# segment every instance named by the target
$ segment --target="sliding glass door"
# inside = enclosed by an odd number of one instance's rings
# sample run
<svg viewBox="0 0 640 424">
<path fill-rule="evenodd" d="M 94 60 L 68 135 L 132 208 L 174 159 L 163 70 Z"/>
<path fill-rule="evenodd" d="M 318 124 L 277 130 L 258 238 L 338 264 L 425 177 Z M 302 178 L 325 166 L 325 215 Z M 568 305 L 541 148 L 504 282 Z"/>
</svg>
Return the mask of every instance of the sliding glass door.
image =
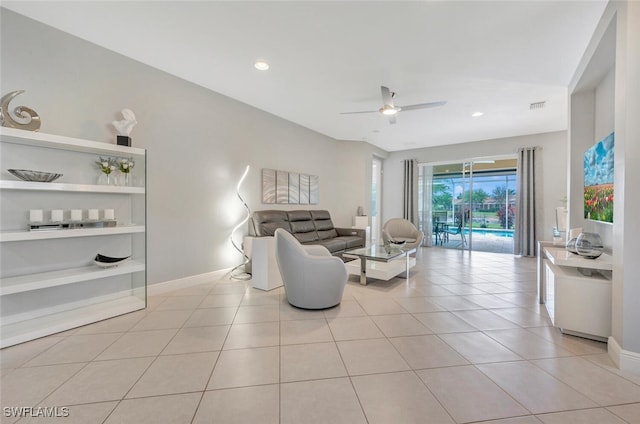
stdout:
<svg viewBox="0 0 640 424">
<path fill-rule="evenodd" d="M 420 228 L 426 234 L 432 235 L 425 244 L 445 248 L 506 253 L 513 253 L 513 232 L 515 212 L 515 171 L 516 163 L 515 159 L 505 159 L 487 160 L 483 159 L 456 163 L 423 165 L 420 170 Z"/>
</svg>

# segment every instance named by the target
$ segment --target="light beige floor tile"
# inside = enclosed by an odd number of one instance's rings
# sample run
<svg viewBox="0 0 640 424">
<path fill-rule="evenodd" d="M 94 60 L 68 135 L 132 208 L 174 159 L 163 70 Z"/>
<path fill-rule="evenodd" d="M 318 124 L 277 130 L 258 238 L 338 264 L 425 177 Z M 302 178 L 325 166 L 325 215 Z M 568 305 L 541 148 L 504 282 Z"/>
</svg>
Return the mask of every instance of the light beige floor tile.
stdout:
<svg viewBox="0 0 640 424">
<path fill-rule="evenodd" d="M 406 310 L 391 298 L 369 297 L 358 299 L 358 302 L 368 315 L 379 315 L 402 314 L 408 313 L 408 311 Z"/>
<path fill-rule="evenodd" d="M 362 316 L 366 315 L 365 311 L 356 300 L 346 300 L 345 301 L 343 297 L 343 301 L 338 305 L 332 308 L 323 311 L 326 318 L 347 317 Z"/>
<path fill-rule="evenodd" d="M 546 313 L 542 314 L 527 308 L 521 307 L 519 308 L 504 308 L 492 311 L 492 312 L 523 327 L 540 327 L 552 325 L 551 322 Z"/>
<path fill-rule="evenodd" d="M 538 305 L 538 301 L 537 297 L 535 293 L 527 293 L 519 292 L 517 293 L 496 293 L 495 295 L 500 298 L 505 300 L 517 306 L 526 307 L 533 307 Z"/>
<path fill-rule="evenodd" d="M 410 314 L 403 314 L 401 315 L 386 315 L 372 316 L 371 318 L 386 337 L 396 337 L 416 335 L 430 334 L 433 332 Z"/>
<path fill-rule="evenodd" d="M 201 295 L 191 295 L 189 296 L 177 296 L 169 297 L 163 302 L 155 309 L 156 311 L 171 310 L 192 310 L 196 308 L 203 300 Z"/>
<path fill-rule="evenodd" d="M 201 283 L 189 285 L 163 294 L 165 296 L 188 296 L 192 295 L 197 296 L 204 296 L 211 292 L 212 288 L 216 286 L 212 283 L 206 282 L 208 283 Z"/>
<path fill-rule="evenodd" d="M 435 312 L 440 311 L 444 311 L 445 309 L 431 301 L 427 297 L 422 296 L 418 297 L 396 298 L 394 300 L 399 304 L 406 310 L 411 313 Z"/>
<path fill-rule="evenodd" d="M 354 340 L 380 338 L 384 337 L 383 333 L 380 330 L 371 317 L 364 316 L 362 317 L 349 317 L 329 319 L 329 326 L 335 340 Z"/>
<path fill-rule="evenodd" d="M 34 366 L 58 364 L 78 362 L 87 362 L 92 360 L 96 357 L 109 346 L 123 335 L 120 333 L 108 333 L 110 334 L 90 335 L 72 335 L 66 338 L 26 363 L 25 366 Z"/>
<path fill-rule="evenodd" d="M 351 383 L 348 378 L 338 378 L 303 382 L 285 383 L 281 384 L 281 424 L 323 424 L 327 423 L 338 424 L 354 424 L 367 423 Z"/>
<path fill-rule="evenodd" d="M 386 339 L 372 339 L 370 340 L 362 340 L 337 342 L 338 348 L 348 371 L 349 375 L 360 375 L 374 373 L 380 373 L 400 371 L 405 371 L 411 369 L 408 365 L 390 342 Z"/>
<path fill-rule="evenodd" d="M 226 282 L 222 282 L 215 285 L 214 286 L 209 293 L 209 295 L 230 294 L 241 294 L 244 296 L 248 288 L 247 284 L 236 281 L 228 281 Z"/>
<path fill-rule="evenodd" d="M 0 391 L 1 395 L 0 400 L 2 407 L 35 406 L 47 396 L 84 367 L 86 364 L 67 364 L 63 365 L 56 365 L 26 368 L 19 368 L 4 376 L 0 382 Z M 61 404 L 50 404 L 46 406 L 56 406 Z"/>
<path fill-rule="evenodd" d="M 109 417 L 105 424 L 120 424 L 124 423 L 139 424 L 190 424 L 198 406 L 201 397 L 201 393 L 191 393 L 187 394 L 182 394 L 134 399 L 128 399 L 121 402 Z"/>
<path fill-rule="evenodd" d="M 529 414 L 525 408 L 514 400 L 498 386 L 473 366 L 461 366 L 417 371 L 418 376 L 423 380 L 431 391 L 457 422 L 468 422 L 511 417 Z"/>
<path fill-rule="evenodd" d="M 455 423 L 449 415 L 415 374 L 411 372 L 399 372 L 395 373 L 371 375 L 352 378 L 355 389 L 364 409 L 369 424 L 406 423 Z"/>
<path fill-rule="evenodd" d="M 440 285 L 453 294 L 458 295 L 463 295 L 466 300 L 469 300 L 482 306 L 485 306 L 478 303 L 467 297 L 474 295 L 487 295 L 483 291 L 475 288 L 470 284 L 463 284 L 456 283 L 452 284 Z"/>
<path fill-rule="evenodd" d="M 143 318 L 149 313 L 149 309 L 145 310 L 137 311 L 104 320 L 78 328 L 74 335 L 96 334 L 111 333 L 120 333 L 128 331 L 132 328 Z"/>
<path fill-rule="evenodd" d="M 621 370 L 615 365 L 608 353 L 601 353 L 603 354 L 591 355 L 585 355 L 581 357 L 603 368 L 612 373 L 622 377 L 640 386 L 640 374 L 629 371 Z"/>
<path fill-rule="evenodd" d="M 281 321 L 288 320 L 298 320 L 317 319 L 321 319 L 325 318 L 324 310 L 310 310 L 302 309 L 295 307 L 291 305 L 285 301 L 280 302 L 279 308 L 280 312 L 280 317 L 279 317 Z"/>
<path fill-rule="evenodd" d="M 465 299 L 460 296 L 441 296 L 439 297 L 431 297 L 430 300 L 440 306 L 449 311 L 471 310 L 478 309 L 482 309 L 481 306 Z"/>
<path fill-rule="evenodd" d="M 514 328 L 519 328 L 518 325 L 499 316 L 488 310 L 471 310 L 467 311 L 460 311 L 454 312 L 454 314 L 468 323 L 481 330 L 494 330 Z"/>
<path fill-rule="evenodd" d="M 174 329 L 181 328 L 194 311 L 191 310 L 171 310 L 167 311 L 154 311 L 149 313 L 136 324 L 130 331 L 143 331 L 165 329 Z"/>
<path fill-rule="evenodd" d="M 282 346 L 280 356 L 281 381 L 286 382 L 341 377 L 346 376 L 347 373 L 335 343 L 330 342 L 326 343 L 320 343 Z"/>
<path fill-rule="evenodd" d="M 102 424 L 110 413 L 111 413 L 119 402 L 111 401 L 113 402 L 104 402 L 80 405 L 64 406 L 56 407 L 54 414 L 57 413 L 57 417 L 49 417 L 46 419 L 41 416 L 34 416 L 30 418 L 25 417 L 20 420 L 18 424 L 42 424 L 45 422 L 55 424 Z M 42 405 L 44 408 L 49 406 Z M 66 408 L 66 411 L 61 408 Z"/>
<path fill-rule="evenodd" d="M 105 360 L 140 357 L 160 355 L 160 353 L 175 335 L 178 329 L 169 329 L 167 330 L 160 330 L 133 332 L 126 333 L 101 353 L 96 359 L 99 360 Z"/>
<path fill-rule="evenodd" d="M 53 336 L 49 336 L 6 348 L 0 350 L 0 369 L 5 370 L 21 366 L 36 356 L 64 339 L 63 337 Z"/>
<path fill-rule="evenodd" d="M 254 305 L 252 306 L 263 305 L 276 305 L 280 303 L 280 292 L 276 290 L 270 292 L 266 292 L 253 288 L 247 291 L 241 302 L 241 306 L 247 306 Z"/>
<path fill-rule="evenodd" d="M 439 334 L 446 333 L 476 331 L 477 329 L 450 312 L 432 312 L 428 313 L 413 314 L 415 317 L 435 333 Z"/>
<path fill-rule="evenodd" d="M 279 327 L 279 323 L 274 322 L 270 323 L 238 324 L 231 325 L 227 338 L 223 347 L 224 350 L 231 349 L 238 349 L 255 347 L 276 346 L 280 344 Z"/>
<path fill-rule="evenodd" d="M 197 327 L 210 326 L 227 325 L 232 324 L 238 308 L 206 308 L 204 309 L 196 309 L 191 315 L 185 323 L 183 327 Z"/>
<path fill-rule="evenodd" d="M 542 338 L 532 334 L 525 329 L 519 328 L 517 329 L 509 329 L 503 330 L 485 331 L 485 334 L 497 341 L 522 357 L 526 359 L 536 359 L 557 357 L 568 356 L 572 356 L 573 354 L 557 345 Z"/>
<path fill-rule="evenodd" d="M 230 307 L 237 308 L 240 304 L 244 296 L 243 294 L 212 294 L 205 297 L 200 304 L 198 308 L 215 308 Z"/>
<path fill-rule="evenodd" d="M 478 332 L 464 333 L 441 334 L 440 338 L 472 363 L 482 363 L 519 360 L 522 358 L 499 343 L 482 333 Z"/>
<path fill-rule="evenodd" d="M 226 350 L 221 352 L 208 385 L 207 390 L 269 384 L 278 383 L 279 381 L 280 347 L 265 347 L 263 348 L 256 348 L 232 350 Z"/>
<path fill-rule="evenodd" d="M 161 356 L 156 359 L 128 393 L 127 398 L 154 396 L 205 390 L 206 386 L 218 356 L 218 352 L 207 352 Z"/>
<path fill-rule="evenodd" d="M 584 359 L 577 357 L 553 358 L 532 361 L 533 364 L 541 368 L 560 380 L 582 393 L 602 406 L 640 402 L 640 386 L 635 384 L 604 369 Z"/>
<path fill-rule="evenodd" d="M 135 358 L 109 361 L 95 361 L 90 363 L 44 400 L 42 404 L 51 405 L 70 405 L 122 399 L 129 390 L 152 362 L 153 358 Z"/>
<path fill-rule="evenodd" d="M 389 340 L 399 352 L 412 369 L 417 369 L 443 367 L 468 364 L 469 362 L 444 342 L 437 336 L 433 335 L 425 335 L 423 336 L 417 336 L 393 338 Z"/>
<path fill-rule="evenodd" d="M 636 403 L 632 404 L 615 406 L 608 407 L 607 409 L 625 421 L 630 424 L 640 424 L 640 403 Z"/>
<path fill-rule="evenodd" d="M 280 322 L 280 344 L 284 345 L 291 344 L 314 343 L 333 341 L 332 335 L 326 320 L 324 319 L 319 319 L 315 320 L 304 320 L 284 321 Z"/>
<path fill-rule="evenodd" d="M 147 306 L 145 310 L 147 313 L 154 310 L 163 302 L 170 296 L 160 295 L 149 295 L 147 299 Z"/>
<path fill-rule="evenodd" d="M 237 311 L 234 321 L 234 323 L 246 323 L 269 322 L 279 321 L 279 304 L 266 304 L 268 305 L 240 306 Z"/>
<path fill-rule="evenodd" d="M 197 352 L 216 351 L 221 350 L 230 327 L 228 324 L 224 326 L 198 327 L 180 329 L 175 336 L 169 343 L 162 352 L 162 355 L 170 354 L 193 353 Z"/>
<path fill-rule="evenodd" d="M 192 424 L 231 423 L 242 423 L 279 424 L 279 385 L 265 385 L 240 388 L 210 391 L 205 392 Z"/>
<path fill-rule="evenodd" d="M 537 414 L 567 410 L 598 407 L 595 403 L 586 397 L 529 362 L 522 361 L 518 362 L 511 362 L 477 365 L 477 367 L 517 401 L 533 413 Z"/>
<path fill-rule="evenodd" d="M 607 353 L 607 344 L 579 337 L 563 334 L 558 328 L 545 326 L 546 327 L 539 327 L 527 328 L 527 330 L 554 343 L 559 345 L 563 348 L 577 355 L 585 355 Z"/>
<path fill-rule="evenodd" d="M 482 424 L 540 424 L 542 423 L 539 419 L 532 415 L 528 415 L 526 416 L 518 417 L 486 421 L 482 422 Z"/>
<path fill-rule="evenodd" d="M 574 411 L 569 411 L 538 415 L 537 418 L 541 420 L 544 424 L 564 424 L 568 423 L 591 424 L 625 424 L 625 421 L 616 416 L 602 407 L 597 409 L 589 409 Z"/>
</svg>

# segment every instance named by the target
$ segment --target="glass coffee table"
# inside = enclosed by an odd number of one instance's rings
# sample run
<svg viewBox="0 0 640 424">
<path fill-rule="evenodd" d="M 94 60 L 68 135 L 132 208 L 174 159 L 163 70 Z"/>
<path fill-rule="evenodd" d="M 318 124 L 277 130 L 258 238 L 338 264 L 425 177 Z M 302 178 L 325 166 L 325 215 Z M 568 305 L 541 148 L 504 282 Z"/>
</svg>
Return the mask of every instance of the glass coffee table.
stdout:
<svg viewBox="0 0 640 424">
<path fill-rule="evenodd" d="M 360 275 L 360 284 L 367 285 L 367 277 L 385 280 L 389 280 L 405 271 L 405 278 L 409 279 L 409 270 L 415 263 L 415 258 L 411 258 L 410 255 L 416 252 L 416 248 L 405 249 L 394 247 L 376 246 L 367 247 L 350 250 L 343 253 L 344 257 L 360 259 L 359 264 L 353 264 L 359 261 L 348 262 L 345 265 L 350 274 Z"/>
</svg>

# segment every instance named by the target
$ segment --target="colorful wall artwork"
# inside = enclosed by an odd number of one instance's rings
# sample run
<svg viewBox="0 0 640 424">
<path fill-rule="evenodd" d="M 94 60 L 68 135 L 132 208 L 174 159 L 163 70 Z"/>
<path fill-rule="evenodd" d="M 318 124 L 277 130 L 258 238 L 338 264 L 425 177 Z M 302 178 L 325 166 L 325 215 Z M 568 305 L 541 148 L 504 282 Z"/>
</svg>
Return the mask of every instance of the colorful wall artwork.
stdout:
<svg viewBox="0 0 640 424">
<path fill-rule="evenodd" d="M 613 223 L 614 193 L 614 133 L 612 133 L 587 150 L 584 155 L 584 217 L 587 219 L 609 223 Z"/>
</svg>

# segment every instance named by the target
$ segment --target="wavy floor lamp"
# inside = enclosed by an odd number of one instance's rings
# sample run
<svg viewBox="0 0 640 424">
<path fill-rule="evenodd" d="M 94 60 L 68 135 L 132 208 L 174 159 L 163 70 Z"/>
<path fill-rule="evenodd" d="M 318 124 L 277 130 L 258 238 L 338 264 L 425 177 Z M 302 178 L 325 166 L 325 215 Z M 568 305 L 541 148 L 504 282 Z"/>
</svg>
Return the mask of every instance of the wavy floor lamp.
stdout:
<svg viewBox="0 0 640 424">
<path fill-rule="evenodd" d="M 250 215 L 250 209 L 240 194 L 240 188 L 249 171 L 250 167 L 248 164 L 236 187 L 236 193 L 246 210 L 246 215 L 243 220 L 236 225 L 233 229 L 230 236 L 230 240 L 234 248 L 243 255 L 243 262 L 232 269 L 230 274 L 232 279 L 247 280 L 251 279 L 251 275 L 243 271 L 239 273 L 235 272 L 241 267 L 244 267 L 248 263 L 249 259 L 244 250 L 244 245 L 242 242 L 239 247 L 234 240 L 233 236 L 235 232 L 248 222 Z"/>
</svg>

